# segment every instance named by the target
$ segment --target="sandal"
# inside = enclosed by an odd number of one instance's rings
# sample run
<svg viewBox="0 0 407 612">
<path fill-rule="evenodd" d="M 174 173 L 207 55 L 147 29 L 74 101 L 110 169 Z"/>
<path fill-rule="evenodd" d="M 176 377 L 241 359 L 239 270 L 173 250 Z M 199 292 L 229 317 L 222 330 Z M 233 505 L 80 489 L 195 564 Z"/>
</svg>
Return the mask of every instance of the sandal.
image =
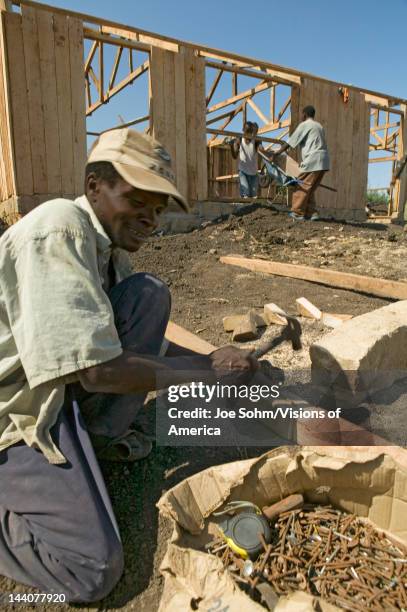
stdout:
<svg viewBox="0 0 407 612">
<path fill-rule="evenodd" d="M 144 458 L 148 456 L 152 449 L 152 443 L 148 436 L 137 430 L 130 429 L 122 435 L 116 438 L 109 438 L 105 436 L 95 435 L 91 435 L 91 439 L 98 459 L 116 462 L 133 462 Z"/>
</svg>

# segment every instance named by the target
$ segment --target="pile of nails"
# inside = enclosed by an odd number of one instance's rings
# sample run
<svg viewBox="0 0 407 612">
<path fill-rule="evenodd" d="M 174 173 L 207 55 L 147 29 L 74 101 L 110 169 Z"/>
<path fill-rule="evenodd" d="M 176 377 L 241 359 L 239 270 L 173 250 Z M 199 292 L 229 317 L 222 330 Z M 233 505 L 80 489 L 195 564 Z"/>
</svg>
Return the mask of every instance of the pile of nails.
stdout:
<svg viewBox="0 0 407 612">
<path fill-rule="evenodd" d="M 264 550 L 255 561 L 243 560 L 219 537 L 205 547 L 209 552 L 218 556 L 233 578 L 254 600 L 260 603 L 267 609 L 272 610 L 280 597 L 296 590 L 302 590 L 319 597 L 340 608 L 354 612 L 369 610 L 381 612 L 397 610 L 407 612 L 407 550 L 393 543 L 380 532 L 354 515 L 347 514 L 329 506 L 306 504 L 300 509 L 282 513 L 272 526 L 274 539 L 267 545 L 259 532 Z"/>
</svg>

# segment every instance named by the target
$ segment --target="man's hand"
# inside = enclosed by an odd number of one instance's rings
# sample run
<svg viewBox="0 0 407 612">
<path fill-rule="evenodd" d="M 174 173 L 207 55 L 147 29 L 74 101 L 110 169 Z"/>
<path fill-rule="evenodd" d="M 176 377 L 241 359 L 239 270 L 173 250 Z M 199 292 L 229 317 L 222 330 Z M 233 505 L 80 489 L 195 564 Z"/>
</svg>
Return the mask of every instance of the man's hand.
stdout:
<svg viewBox="0 0 407 612">
<path fill-rule="evenodd" d="M 252 351 L 237 348 L 233 346 L 226 346 L 212 352 L 209 356 L 213 370 L 221 370 L 223 372 L 233 372 L 237 373 L 242 372 L 250 372 L 254 373 L 259 367 L 259 363 L 252 355 Z"/>
</svg>

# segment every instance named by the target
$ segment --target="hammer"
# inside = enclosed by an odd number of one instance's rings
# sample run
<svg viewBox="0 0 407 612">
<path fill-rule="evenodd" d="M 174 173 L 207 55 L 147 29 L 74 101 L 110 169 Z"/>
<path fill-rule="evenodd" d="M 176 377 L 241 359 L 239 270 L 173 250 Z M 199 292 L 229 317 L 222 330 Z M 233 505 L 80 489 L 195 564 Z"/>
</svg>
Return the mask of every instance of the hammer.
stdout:
<svg viewBox="0 0 407 612">
<path fill-rule="evenodd" d="M 253 352 L 253 356 L 258 359 L 281 344 L 283 342 L 287 340 L 291 342 L 293 350 L 299 350 L 302 348 L 301 339 L 302 330 L 299 322 L 296 318 L 286 314 L 281 308 L 275 307 L 274 311 L 278 314 L 286 318 L 287 324 L 280 335 L 270 340 L 265 342 Z"/>
</svg>

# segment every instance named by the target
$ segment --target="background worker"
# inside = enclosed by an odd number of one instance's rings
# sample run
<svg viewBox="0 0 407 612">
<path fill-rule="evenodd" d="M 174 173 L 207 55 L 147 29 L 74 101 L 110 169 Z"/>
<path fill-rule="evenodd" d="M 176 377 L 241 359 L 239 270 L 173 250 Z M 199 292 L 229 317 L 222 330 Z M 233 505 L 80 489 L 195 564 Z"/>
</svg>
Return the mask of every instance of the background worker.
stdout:
<svg viewBox="0 0 407 612">
<path fill-rule="evenodd" d="M 292 211 L 288 214 L 292 219 L 300 221 L 307 219 L 316 221 L 319 217 L 316 211 L 315 193 L 325 173 L 329 170 L 330 164 L 324 129 L 321 124 L 314 120 L 316 109 L 312 106 L 307 106 L 303 108 L 302 121 L 288 139 L 286 143 L 277 151 L 273 153 L 273 159 L 290 148 L 300 147 L 301 155 L 300 174 L 298 178 L 300 182 L 296 187 L 292 197 Z"/>
<path fill-rule="evenodd" d="M 94 451 L 104 458 L 133 461 L 147 455 L 152 444 L 133 426 L 147 391 L 196 380 L 216 381 L 227 371 L 230 376 L 249 375 L 258 367 L 250 352 L 227 346 L 203 356 L 164 341 L 170 310 L 169 288 L 157 277 L 144 273 L 133 274 L 126 251 L 135 253 L 155 230 L 171 196 L 187 211 L 188 205 L 175 187 L 169 154 L 158 142 L 127 127 L 102 133 L 91 152 L 85 172 L 85 195 L 74 201 L 59 199 L 41 204 L 5 232 L 0 242 L 0 574 L 40 589 L 41 593 L 63 595 L 70 602 L 99 601 L 111 591 L 123 572 L 123 554 L 119 531 Z"/>
<path fill-rule="evenodd" d="M 260 140 L 257 140 L 258 123 L 247 121 L 243 127 L 243 137 L 238 139 L 234 139 L 230 141 L 232 155 L 236 160 L 239 155 L 239 163 L 238 167 L 240 186 L 240 196 L 247 199 L 248 197 L 257 198 L 258 192 L 258 152 L 259 150 L 265 153 Z"/>
</svg>

